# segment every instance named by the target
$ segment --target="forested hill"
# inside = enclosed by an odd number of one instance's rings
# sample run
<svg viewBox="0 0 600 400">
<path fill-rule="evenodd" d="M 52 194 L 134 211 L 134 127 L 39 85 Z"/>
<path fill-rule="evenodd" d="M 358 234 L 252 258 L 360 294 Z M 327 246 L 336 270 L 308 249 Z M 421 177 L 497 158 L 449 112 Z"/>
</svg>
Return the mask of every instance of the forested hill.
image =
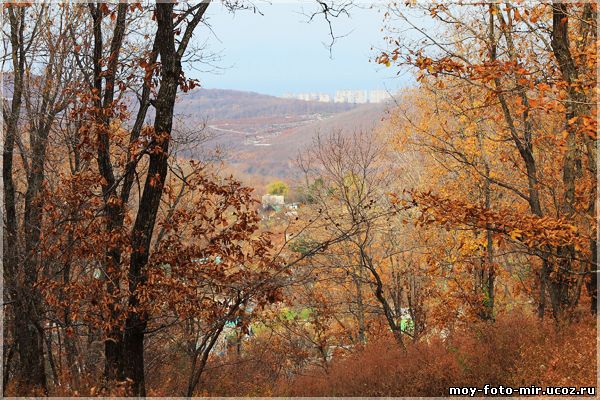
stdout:
<svg viewBox="0 0 600 400">
<path fill-rule="evenodd" d="M 207 119 L 233 119 L 253 117 L 258 116 L 304 115 L 315 114 L 333 114 L 354 109 L 358 105 L 347 103 L 329 103 L 281 98 L 257 93 L 232 90 L 199 88 L 190 92 L 180 94 L 176 109 L 177 113 L 194 116 L 200 114 Z"/>
<path fill-rule="evenodd" d="M 199 88 L 191 92 L 179 94 L 175 110 L 177 117 L 179 129 L 186 131 L 197 129 L 199 137 L 205 135 L 208 139 L 197 149 L 178 153 L 184 157 L 203 157 L 202 153 L 216 147 L 220 148 L 229 164 L 235 171 L 257 178 L 272 177 L 289 178 L 294 175 L 295 166 L 292 165 L 300 150 L 310 144 L 316 134 L 327 135 L 333 131 L 353 132 L 357 130 L 372 130 L 383 117 L 388 103 L 371 104 L 331 103 L 280 98 L 262 94 L 233 90 Z"/>
<path fill-rule="evenodd" d="M 257 117 L 303 116 L 317 114 L 330 115 L 355 109 L 362 105 L 350 103 L 331 103 L 282 98 L 259 93 L 235 90 L 197 88 L 186 93 L 178 92 L 175 113 L 181 117 L 186 117 L 211 121 L 218 120 L 242 119 Z M 12 73 L 4 73 L 1 78 L 2 84 L 0 88 L 3 99 L 11 99 L 13 94 Z M 138 100 L 134 94 L 128 93 L 125 97 L 125 103 L 131 112 L 135 113 L 138 108 Z M 149 118 L 154 116 L 152 107 L 147 114 Z"/>
<path fill-rule="evenodd" d="M 247 142 L 245 146 L 237 146 L 237 150 L 230 153 L 229 162 L 241 172 L 263 176 L 273 176 L 285 179 L 293 179 L 299 172 L 295 162 L 300 152 L 313 143 L 317 135 L 326 137 L 335 132 L 341 132 L 344 136 L 353 134 L 360 131 L 366 132 L 371 131 L 386 117 L 386 104 L 362 104 L 355 109 L 320 119 L 310 120 L 305 123 L 282 130 L 272 137 L 263 139 L 265 145 L 253 145 Z"/>
</svg>

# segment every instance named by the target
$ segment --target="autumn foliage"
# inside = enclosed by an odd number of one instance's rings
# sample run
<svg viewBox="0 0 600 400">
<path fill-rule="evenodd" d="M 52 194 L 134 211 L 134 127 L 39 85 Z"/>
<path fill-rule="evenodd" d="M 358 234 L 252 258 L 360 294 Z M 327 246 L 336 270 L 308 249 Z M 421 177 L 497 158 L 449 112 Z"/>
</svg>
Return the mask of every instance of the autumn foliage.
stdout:
<svg viewBox="0 0 600 400">
<path fill-rule="evenodd" d="M 298 179 L 273 182 L 256 190 L 223 173 L 223 158 L 210 156 L 204 126 L 176 122 L 178 93 L 201 89 L 199 80 L 186 77 L 186 62 L 203 51 L 192 40 L 211 2 L 114 3 L 7 4 L 2 9 L 10 73 L 2 74 L 11 98 L 3 99 L 4 336 L 3 383 L 5 396 L 443 396 L 456 386 L 596 386 L 597 344 L 597 3 L 389 3 L 384 14 L 388 44 L 375 61 L 395 71 L 413 73 L 417 83 L 400 95 L 376 130 L 321 132 L 299 153 L 295 165 Z M 315 4 L 328 21 L 347 12 L 348 4 L 320 2 Z M 260 204 L 260 189 L 284 197 L 293 192 L 294 201 Z M 244 2 L 223 1 L 229 11 L 254 7 Z M 417 15 L 428 18 L 438 35 L 419 25 Z"/>
<path fill-rule="evenodd" d="M 448 388 L 455 386 L 482 387 L 486 384 L 510 386 L 595 386 L 597 371 L 595 366 L 584 361 L 595 356 L 596 321 L 588 320 L 561 332 L 550 324 L 541 324 L 532 317 L 512 314 L 504 316 L 493 324 L 478 323 L 459 329 L 444 339 L 438 338 L 409 345 L 405 352 L 397 347 L 391 337 L 382 337 L 368 344 L 365 348 L 342 360 L 334 361 L 327 375 L 314 371 L 296 379 L 280 389 L 282 394 L 294 396 L 369 396 L 378 397 L 397 396 L 404 397 L 427 396 L 441 397 L 448 396 Z"/>
</svg>

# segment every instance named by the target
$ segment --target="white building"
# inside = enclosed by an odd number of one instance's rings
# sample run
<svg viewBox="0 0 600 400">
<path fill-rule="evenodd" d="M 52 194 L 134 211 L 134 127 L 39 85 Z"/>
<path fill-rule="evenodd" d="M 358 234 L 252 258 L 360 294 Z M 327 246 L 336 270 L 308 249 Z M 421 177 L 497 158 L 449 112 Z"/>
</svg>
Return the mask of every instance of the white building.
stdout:
<svg viewBox="0 0 600 400">
<path fill-rule="evenodd" d="M 371 90 L 369 93 L 369 103 L 382 103 L 388 100 L 392 97 L 390 93 L 388 91 L 384 90 Z"/>
<path fill-rule="evenodd" d="M 364 90 L 356 90 L 358 91 L 354 91 L 354 103 L 366 103 L 367 101 L 367 92 Z"/>
<path fill-rule="evenodd" d="M 291 99 L 296 99 L 306 101 L 345 103 L 361 104 L 366 103 L 382 103 L 392 99 L 392 94 L 386 90 L 377 89 L 368 91 L 364 90 L 337 90 L 334 96 L 326 93 L 320 92 L 290 93 L 286 93 L 281 97 Z"/>
<path fill-rule="evenodd" d="M 321 102 L 331 102 L 331 96 L 328 94 L 323 93 L 319 93 L 319 96 L 318 101 Z"/>
<path fill-rule="evenodd" d="M 337 103 L 367 103 L 367 92 L 364 90 L 337 90 L 335 96 L 334 101 Z"/>
<path fill-rule="evenodd" d="M 282 195 L 276 195 L 266 194 L 262 196 L 262 205 L 265 206 L 272 205 L 283 206 L 284 204 L 284 196 Z"/>
</svg>

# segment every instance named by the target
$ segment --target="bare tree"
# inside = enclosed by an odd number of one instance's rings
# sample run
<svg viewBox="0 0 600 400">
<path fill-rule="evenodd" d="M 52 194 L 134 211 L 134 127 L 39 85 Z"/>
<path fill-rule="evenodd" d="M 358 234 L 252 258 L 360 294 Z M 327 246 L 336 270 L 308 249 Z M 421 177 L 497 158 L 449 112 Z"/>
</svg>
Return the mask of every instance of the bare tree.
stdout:
<svg viewBox="0 0 600 400">
<path fill-rule="evenodd" d="M 6 216 L 5 227 L 5 272 L 9 295 L 14 303 L 14 335 L 19 362 L 16 379 L 18 389 L 24 393 L 35 393 L 47 390 L 44 362 L 45 325 L 43 304 L 37 283 L 40 272 L 47 271 L 40 256 L 40 245 L 44 202 L 43 187 L 46 176 L 47 151 L 51 131 L 58 115 L 64 111 L 72 97 L 70 90 L 73 82 L 77 79 L 70 50 L 73 46 L 71 39 L 63 28 L 69 19 L 75 20 L 77 15 L 70 6 L 56 10 L 45 3 L 31 7 L 10 7 L 6 9 L 10 28 L 10 44 L 12 56 L 13 76 L 12 88 L 13 96 L 10 109 L 5 105 L 3 112 L 6 121 L 3 172 Z M 19 150 L 24 175 L 25 189 L 22 206 L 15 184 L 15 178 L 20 179 L 18 172 L 14 170 L 14 154 L 15 144 Z M 52 367 L 52 355 L 49 351 L 48 357 Z M 23 211 L 19 222 L 19 210 Z M 24 137 L 23 132 L 28 132 L 28 137 Z"/>
<path fill-rule="evenodd" d="M 351 276 L 356 288 L 355 295 L 358 311 L 359 338 L 364 336 L 364 313 L 366 301 L 363 297 L 363 287 L 370 289 L 378 307 L 399 344 L 404 345 L 403 334 L 413 335 L 402 327 L 403 309 L 406 304 L 406 294 L 402 293 L 399 277 L 392 266 L 402 261 L 401 255 L 412 250 L 410 246 L 395 239 L 400 233 L 396 230 L 398 210 L 389 199 L 389 191 L 394 183 L 393 169 L 385 156 L 386 141 L 370 133 L 344 134 L 340 132 L 335 132 L 326 137 L 318 136 L 314 144 L 299 160 L 305 175 L 305 184 L 310 192 L 311 200 L 310 210 L 317 212 L 311 219 L 318 221 L 305 235 L 316 241 L 331 234 L 344 238 L 335 246 L 328 246 L 321 253 L 331 256 L 337 254 L 338 261 L 332 264 L 328 258 L 320 261 L 325 268 L 340 268 Z M 309 263 L 319 262 L 315 257 Z"/>
</svg>

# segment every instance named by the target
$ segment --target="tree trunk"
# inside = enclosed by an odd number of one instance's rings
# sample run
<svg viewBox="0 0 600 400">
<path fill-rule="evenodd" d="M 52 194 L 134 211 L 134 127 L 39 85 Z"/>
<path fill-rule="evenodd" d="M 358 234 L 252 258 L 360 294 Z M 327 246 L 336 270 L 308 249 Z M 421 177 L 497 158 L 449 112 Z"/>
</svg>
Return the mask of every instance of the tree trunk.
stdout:
<svg viewBox="0 0 600 400">
<path fill-rule="evenodd" d="M 527 176 L 528 186 L 528 201 L 531 212 L 536 216 L 543 217 L 540 197 L 537 166 L 533 151 L 532 140 L 532 126 L 529 116 L 530 105 L 526 90 L 517 80 L 515 85 L 518 89 L 519 95 L 526 108 L 522 115 L 522 121 L 524 128 L 522 138 L 518 132 L 514 120 L 503 92 L 504 88 L 500 79 L 494 78 L 495 92 L 500 104 L 505 121 L 509 129 L 512 140 L 515 145 L 524 164 Z M 552 266 L 547 252 L 543 251 L 538 253 L 542 264 L 538 275 L 539 285 L 538 314 L 540 318 L 544 318 L 545 312 L 547 283 L 549 275 L 552 271 Z M 496 13 L 499 5 L 489 4 L 489 18 L 490 58 L 492 62 L 496 61 L 497 55 L 496 38 L 494 32 L 494 16 L 501 18 L 502 13 Z M 510 57 L 516 62 L 516 55 L 510 31 L 506 29 L 508 25 L 502 20 L 501 25 L 511 51 Z"/>
<path fill-rule="evenodd" d="M 128 5 L 122 2 L 118 7 L 116 20 L 110 47 L 107 71 L 102 71 L 103 54 L 102 13 L 100 4 L 88 4 L 93 21 L 94 46 L 93 51 L 93 84 L 97 94 L 95 105 L 98 113 L 97 120 L 98 124 L 97 133 L 98 140 L 97 159 L 99 171 L 104 180 L 102 188 L 106 218 L 106 228 L 109 235 L 119 231 L 123 223 L 123 210 L 124 204 L 114 201 L 117 194 L 114 174 L 111 162 L 109 137 L 111 108 L 113 107 L 115 77 L 125 29 L 125 19 Z M 120 325 L 112 325 L 106 333 L 105 350 L 105 364 L 104 375 L 107 382 L 123 380 L 123 333 Z M 105 255 L 102 263 L 107 274 L 106 285 L 107 291 L 111 296 L 116 294 L 120 277 L 121 250 L 119 246 L 113 246 Z M 115 303 L 110 303 L 109 308 L 112 322 L 119 321 L 119 313 Z M 102 97 L 102 82 L 105 76 L 106 82 Z"/>
<path fill-rule="evenodd" d="M 386 320 L 390 329 L 392 332 L 397 343 L 404 349 L 405 347 L 402 336 L 402 332 L 400 324 L 396 322 L 394 313 L 389 303 L 385 297 L 383 283 L 379 274 L 371 263 L 371 261 L 363 248 L 360 248 L 361 262 L 366 269 L 368 269 L 375 280 L 375 289 L 374 293 L 376 298 L 382 306 Z"/>
<path fill-rule="evenodd" d="M 160 88 L 156 100 L 156 115 L 154 125 L 156 151 L 151 152 L 148 170 L 137 216 L 133 227 L 131 241 L 134 252 L 132 253 L 128 276 L 130 293 L 128 303 L 129 313 L 126 320 L 124 344 L 125 377 L 133 381 L 132 394 L 138 396 L 145 396 L 144 375 L 144 334 L 147 323 L 147 315 L 143 312 L 134 311 L 139 304 L 137 289 L 145 283 L 145 277 L 142 270 L 148 260 L 152 235 L 167 173 L 168 150 L 170 142 L 175 101 L 181 70 L 181 66 L 175 47 L 173 19 L 173 3 L 158 3 L 156 7 L 157 29 L 157 43 L 162 65 Z"/>
<path fill-rule="evenodd" d="M 176 47 L 173 7 L 173 3 L 157 3 L 155 12 L 157 27 L 155 42 L 161 62 L 161 70 L 160 87 L 155 102 L 156 115 L 154 122 L 154 137 L 150 146 L 149 164 L 137 215 L 131 233 L 131 246 L 134 250 L 131 256 L 128 274 L 129 287 L 128 310 L 125 326 L 123 349 L 125 377 L 133 381 L 132 394 L 138 396 L 145 396 L 144 377 L 144 337 L 148 316 L 146 312 L 137 310 L 140 305 L 137 292 L 143 289 L 146 278 L 144 270 L 149 258 L 151 241 L 168 169 L 168 153 L 171 136 L 174 108 L 179 82 L 182 74 L 181 59 L 194 31 L 211 1 L 204 1 L 194 7 L 194 13 Z"/>
<path fill-rule="evenodd" d="M 577 129 L 581 117 L 590 115 L 589 101 L 579 81 L 579 70 L 572 56 L 569 44 L 569 4 L 555 1 L 552 5 L 553 16 L 551 45 L 564 81 L 568 84 L 567 92 L 569 100 L 565 120 L 565 127 L 567 132 L 566 143 L 566 151 L 563 162 L 563 177 L 564 193 L 561 206 L 561 211 L 568 220 L 575 216 L 575 193 L 576 183 L 583 175 L 581 155 L 582 151 L 577 141 L 578 134 Z M 571 271 L 575 271 L 576 252 L 573 245 L 569 245 L 558 248 L 560 268 L 554 287 L 553 300 L 559 308 L 555 313 L 560 317 L 565 308 L 572 308 L 577 305 L 579 297 L 579 290 L 573 290 L 573 286 L 580 287 L 572 281 L 583 279 L 578 275 L 572 275 Z M 594 185 L 596 181 L 596 142 L 594 138 L 584 137 L 585 147 L 588 151 L 588 162 Z M 591 312 L 595 313 L 597 297 L 596 290 L 597 273 L 592 272 L 587 287 L 592 301 Z M 597 270 L 596 260 L 597 242 L 593 239 L 590 244 L 591 259 L 586 270 L 591 272 Z M 596 222 L 595 197 L 593 195 L 588 210 L 592 220 Z M 582 20 L 587 18 L 592 22 L 591 8 L 586 6 Z M 586 20 L 587 26 L 584 30 L 591 30 L 591 24 Z M 596 191 L 594 187 L 591 193 L 595 195 Z M 582 38 L 588 35 L 582 33 Z"/>
<path fill-rule="evenodd" d="M 206 339 L 202 346 L 200 347 L 201 353 L 199 354 L 197 349 L 192 362 L 190 378 L 186 395 L 188 397 L 192 397 L 199 383 L 207 363 L 208 358 L 212 350 L 224 327 L 224 323 L 221 323 L 215 332 L 205 338 Z M 200 354 L 202 356 L 198 367 L 196 370 L 197 359 Z"/>
<path fill-rule="evenodd" d="M 8 11 L 10 26 L 10 35 L 14 76 L 13 96 L 10 113 L 7 122 L 3 152 L 3 174 L 5 219 L 4 230 L 4 247 L 3 262 L 8 292 L 14 302 L 14 337 L 19 361 L 16 371 L 16 386 L 18 395 L 29 395 L 46 393 L 47 389 L 43 353 L 43 332 L 39 323 L 40 309 L 39 298 L 34 286 L 37 275 L 35 259 L 28 257 L 23 264 L 24 272 L 24 280 L 19 279 L 19 254 L 18 231 L 16 211 L 15 188 L 13 178 L 13 152 L 17 133 L 22 101 L 25 63 L 25 46 L 23 34 L 25 25 L 25 9 L 10 7 Z M 31 251 L 37 251 L 35 240 L 36 235 L 35 228 L 27 223 L 36 223 L 39 210 L 31 211 L 31 201 L 37 193 L 35 188 L 28 188 L 27 195 L 30 202 L 26 210 L 25 224 L 27 249 L 26 254 L 31 256 Z M 39 159 L 35 165 L 39 168 Z"/>
<path fill-rule="evenodd" d="M 355 283 L 357 296 L 357 308 L 358 332 L 358 337 L 359 343 L 364 344 L 366 343 L 365 310 L 362 290 L 363 268 L 359 264 L 358 272 L 358 276 L 354 276 Z"/>
<path fill-rule="evenodd" d="M 33 131 L 30 140 L 32 144 L 31 171 L 27 179 L 27 190 L 25 194 L 25 213 L 24 217 L 25 251 L 23 282 L 19 283 L 16 309 L 18 313 L 17 323 L 25 332 L 18 331 L 17 346 L 21 363 L 21 377 L 34 386 L 43 388 L 46 392 L 46 382 L 43 345 L 44 341 L 44 332 L 42 324 L 43 307 L 41 295 L 36 285 L 38 278 L 38 270 L 41 264 L 40 259 L 40 246 L 43 203 L 41 197 L 41 193 L 44 176 L 44 166 L 47 142 L 50 126 L 45 124 L 37 130 Z"/>
</svg>

